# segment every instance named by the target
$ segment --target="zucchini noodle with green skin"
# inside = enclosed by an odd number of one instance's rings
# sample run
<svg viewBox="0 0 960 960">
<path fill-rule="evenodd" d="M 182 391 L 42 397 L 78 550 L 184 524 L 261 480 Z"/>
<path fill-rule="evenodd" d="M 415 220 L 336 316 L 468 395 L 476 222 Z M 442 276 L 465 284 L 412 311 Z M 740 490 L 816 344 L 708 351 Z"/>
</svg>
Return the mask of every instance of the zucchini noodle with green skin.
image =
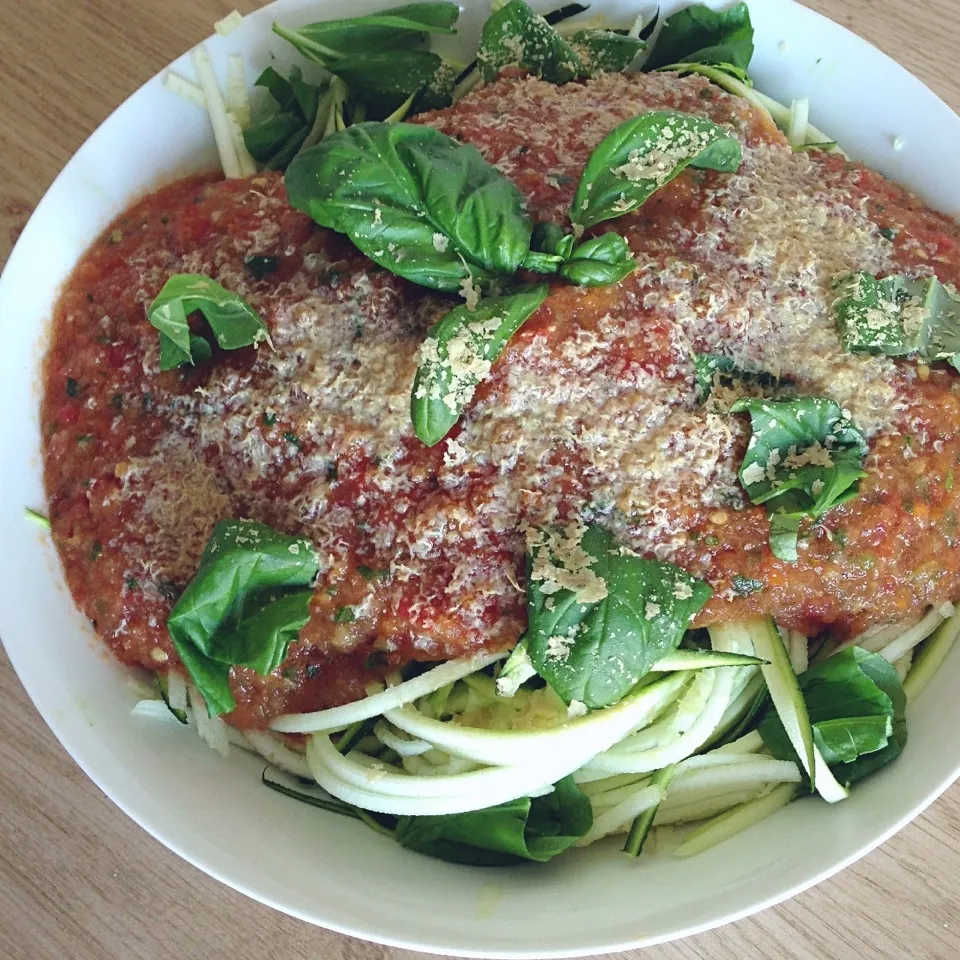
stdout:
<svg viewBox="0 0 960 960">
<path fill-rule="evenodd" d="M 406 682 L 395 675 L 386 688 L 349 707 L 279 718 L 272 733 L 234 731 L 218 718 L 208 718 L 197 693 L 171 671 L 169 708 L 159 700 L 140 701 L 133 714 L 152 720 L 173 716 L 172 708 L 185 709 L 188 721 L 215 750 L 232 744 L 261 756 L 274 769 L 297 778 L 284 792 L 312 802 L 305 780 L 312 780 L 327 797 L 372 816 L 378 828 L 390 833 L 390 822 L 403 817 L 447 817 L 479 811 L 520 799 L 549 797 L 556 783 L 571 774 L 592 810 L 592 823 L 575 844 L 582 847 L 627 831 L 646 813 L 654 849 L 660 849 L 659 836 L 683 834 L 671 853 L 682 858 L 707 850 L 810 792 L 806 765 L 773 756 L 758 728 L 718 744 L 715 736 L 737 723 L 729 708 L 745 713 L 751 698 L 742 697 L 776 665 L 769 663 L 652 672 L 618 705 L 575 718 L 550 688 L 528 681 L 511 697 L 497 696 L 495 680 L 505 654 L 448 662 Z M 917 623 L 875 629 L 865 638 L 886 661 L 906 663 L 904 688 L 911 700 L 920 693 L 960 633 L 960 613 L 945 605 L 929 612 Z M 766 649 L 776 631 L 771 621 L 759 620 L 710 627 L 711 646 L 715 651 L 749 656 L 757 649 Z M 373 725 L 344 755 L 337 747 L 352 716 Z M 827 799 L 840 799 L 846 788 L 824 786 L 821 777 L 830 775 L 823 760 L 815 780 Z M 787 688 L 795 678 L 788 653 L 788 637 L 777 683 Z M 276 731 L 288 729 L 307 734 L 305 749 Z M 822 664 L 854 645 L 828 643 Z M 669 779 L 657 775 L 673 765 Z"/>
</svg>

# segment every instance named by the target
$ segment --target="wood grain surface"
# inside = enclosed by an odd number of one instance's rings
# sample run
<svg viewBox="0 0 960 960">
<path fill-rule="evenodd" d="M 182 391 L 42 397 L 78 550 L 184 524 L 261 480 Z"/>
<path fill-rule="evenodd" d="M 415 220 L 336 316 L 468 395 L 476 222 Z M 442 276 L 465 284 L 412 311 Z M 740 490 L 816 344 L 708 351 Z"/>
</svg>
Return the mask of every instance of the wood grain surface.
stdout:
<svg viewBox="0 0 960 960">
<path fill-rule="evenodd" d="M 353 941 L 276 913 L 213 881 L 158 844 L 103 797 L 74 764 L 39 719 L 4 656 L 0 652 L 0 960 L 145 960 L 154 958 L 247 960 L 309 958 L 328 960 L 400 960 L 424 956 Z M 213 22 L 236 6 L 243 14 L 261 5 L 253 0 L 0 0 L 0 267 L 49 182 L 90 133 L 130 93 L 182 51 L 205 38 Z M 956 960 L 960 955 L 960 786 L 956 786 L 888 844 L 837 877 L 783 905 L 712 933 L 643 951 L 643 960 L 849 960 Z M 960 107 L 960 75 L 955 62 L 960 20 L 959 0 L 813 0 L 808 4 L 855 31 L 897 59 L 955 108 Z"/>
</svg>

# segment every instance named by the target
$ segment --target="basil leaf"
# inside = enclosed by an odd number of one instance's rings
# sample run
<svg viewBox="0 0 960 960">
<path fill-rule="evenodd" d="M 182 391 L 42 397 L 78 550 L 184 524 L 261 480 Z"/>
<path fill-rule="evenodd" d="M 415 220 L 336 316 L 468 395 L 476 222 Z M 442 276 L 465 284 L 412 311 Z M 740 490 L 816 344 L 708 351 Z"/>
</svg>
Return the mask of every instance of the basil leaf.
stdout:
<svg viewBox="0 0 960 960">
<path fill-rule="evenodd" d="M 420 360 L 411 396 L 411 415 L 417 437 L 428 446 L 434 446 L 449 432 L 472 397 L 477 384 L 487 376 L 493 363 L 500 357 L 508 341 L 520 327 L 541 305 L 550 291 L 547 284 L 522 289 L 509 295 L 482 299 L 472 311 L 465 305 L 454 308 L 434 328 L 420 349 Z"/>
<path fill-rule="evenodd" d="M 571 46 L 582 62 L 585 76 L 592 77 L 605 72 L 625 72 L 640 52 L 646 49 L 646 43 L 639 38 L 602 29 L 587 29 L 573 34 L 569 41 Z"/>
<path fill-rule="evenodd" d="M 576 52 L 544 19 L 521 0 L 512 0 L 492 14 L 483 27 L 477 59 L 484 80 L 488 82 L 494 79 L 503 67 L 515 65 L 546 81 L 557 84 L 563 84 L 585 73 L 584 66 Z"/>
<path fill-rule="evenodd" d="M 549 25 L 554 26 L 589 10 L 589 5 L 577 3 L 571 3 L 543 14 L 544 19 Z"/>
<path fill-rule="evenodd" d="M 272 107 L 265 111 L 259 109 L 253 122 L 243 131 L 244 141 L 250 154 L 268 169 L 281 169 L 287 165 L 308 136 L 329 83 L 313 84 L 305 81 L 299 68 L 293 67 L 288 80 L 272 68 L 268 66 L 254 84 L 268 91 Z"/>
<path fill-rule="evenodd" d="M 564 260 L 569 259 L 577 239 L 557 224 L 550 222 L 540 222 L 534 228 L 530 244 L 532 250 L 558 256 Z"/>
<path fill-rule="evenodd" d="M 471 146 L 462 145 L 431 127 L 401 123 L 361 123 L 329 137 L 295 158 L 286 173 L 286 189 L 291 205 L 309 214 L 318 224 L 346 234 L 363 253 L 385 268 L 420 285 L 454 293 L 466 282 L 487 287 L 497 278 L 513 276 L 528 251 L 532 227 L 519 190 Z"/>
<path fill-rule="evenodd" d="M 373 110 L 376 116 L 383 117 L 389 114 L 411 95 L 418 93 L 434 81 L 441 72 L 444 62 L 436 53 L 420 50 L 400 50 L 360 54 L 342 59 L 330 64 L 328 68 L 348 84 L 352 92 Z M 446 70 L 443 74 L 455 76 L 455 71 Z"/>
<path fill-rule="evenodd" d="M 618 217 L 636 210 L 657 190 L 675 178 L 687 165 L 733 173 L 739 168 L 742 157 L 741 144 L 723 128 L 706 119 L 675 111 L 652 111 L 622 123 L 609 134 L 591 154 L 578 186 L 570 212 L 571 220 L 581 227 L 590 227 L 601 221 Z"/>
<path fill-rule="evenodd" d="M 896 669 L 880 656 L 857 647 L 849 647 L 803 673 L 798 680 L 813 728 L 815 743 L 840 783 L 848 784 L 861 780 L 900 755 L 906 743 L 906 697 Z M 799 761 L 774 709 L 770 709 L 761 718 L 757 728 L 774 757 Z"/>
<path fill-rule="evenodd" d="M 203 553 L 198 570 L 170 613 L 167 624 L 175 649 L 193 681 L 204 698 L 211 716 L 233 710 L 236 704 L 229 684 L 229 666 L 244 665 L 263 675 L 274 672 L 284 660 L 289 644 L 309 619 L 309 607 L 319 567 L 317 556 L 308 540 L 290 537 L 254 521 L 233 520 L 217 523 Z"/>
<path fill-rule="evenodd" d="M 611 534 L 599 526 L 572 524 L 563 530 L 540 530 L 532 537 L 527 588 L 528 615 L 527 650 L 535 669 L 567 704 L 578 700 L 591 709 L 609 706 L 619 701 L 665 654 L 676 649 L 693 618 L 713 593 L 709 585 L 670 563 L 641 558 L 621 549 Z"/>
<path fill-rule="evenodd" d="M 185 363 L 194 364 L 210 358 L 210 347 L 203 339 L 191 334 L 187 322 L 187 315 L 198 310 L 204 315 L 218 344 L 222 349 L 231 350 L 250 345 L 255 345 L 269 338 L 267 330 L 259 316 L 245 300 L 206 276 L 194 274 L 177 274 L 170 278 L 147 310 L 149 322 L 160 332 L 160 370 L 168 370 Z"/>
<path fill-rule="evenodd" d="M 602 286 L 617 283 L 635 271 L 637 265 L 630 251 L 629 245 L 624 237 L 612 232 L 608 232 L 582 243 L 573 250 L 568 261 L 561 266 L 559 270 L 561 276 L 572 283 L 583 286 Z"/>
<path fill-rule="evenodd" d="M 742 70 L 747 70 L 754 51 L 753 32 L 747 3 L 740 2 L 725 10 L 715 11 L 702 4 L 696 4 L 682 9 L 666 18 L 649 58 L 644 65 L 644 70 L 652 70 L 675 62 L 730 63 Z"/>
<path fill-rule="evenodd" d="M 543 274 L 551 275 L 556 274 L 564 263 L 564 258 L 557 255 L 543 253 L 531 250 L 525 256 L 521 262 L 521 268 L 527 270 Z"/>
<path fill-rule="evenodd" d="M 545 862 L 565 851 L 588 832 L 593 824 L 593 811 L 589 800 L 569 776 L 557 783 L 550 794 L 532 799 L 522 798 L 476 812 L 442 816 L 399 817 L 394 837 L 401 846 L 454 863 L 491 866 L 512 864 L 527 860 Z"/>
<path fill-rule="evenodd" d="M 719 378 L 724 375 L 731 376 L 739 372 L 734 360 L 724 356 L 715 354 L 704 354 L 694 353 L 695 378 L 703 401 L 707 400 L 714 389 Z"/>
<path fill-rule="evenodd" d="M 292 113 L 277 113 L 254 124 L 244 131 L 244 141 L 248 151 L 254 158 L 268 169 L 279 169 L 289 162 L 307 137 L 309 127 Z"/>
<path fill-rule="evenodd" d="M 862 352 L 892 356 L 914 355 L 925 362 L 947 360 L 957 366 L 955 359 L 960 351 L 960 297 L 946 288 L 936 277 L 912 279 L 898 273 L 879 280 L 867 273 L 857 273 L 843 279 L 837 286 L 837 297 L 833 305 L 834 315 L 844 348 L 851 352 Z"/>
<path fill-rule="evenodd" d="M 864 436 L 833 401 L 820 397 L 800 397 L 788 400 L 741 399 L 730 408 L 732 413 L 747 412 L 751 415 L 752 434 L 739 473 L 740 480 L 752 503 L 765 505 L 771 516 L 771 550 L 780 560 L 797 561 L 797 533 L 802 518 L 816 519 L 833 507 L 856 497 L 861 477 L 867 476 L 861 465 L 869 449 Z"/>
<path fill-rule="evenodd" d="M 454 92 L 458 78 L 462 72 L 462 63 L 442 58 L 435 71 L 420 91 L 412 106 L 413 114 L 445 108 L 452 104 Z"/>
<path fill-rule="evenodd" d="M 303 122 L 311 121 L 316 112 L 319 95 L 327 86 L 326 82 L 322 87 L 304 82 L 301 70 L 295 66 L 291 70 L 289 79 L 285 78 L 272 67 L 267 67 L 255 81 L 255 86 L 267 90 L 280 112 L 293 115 Z"/>
<path fill-rule="evenodd" d="M 429 34 L 454 34 L 453 25 L 459 17 L 459 8 L 455 3 L 436 2 L 410 4 L 359 17 L 312 23 L 297 29 L 287 29 L 274 22 L 273 32 L 290 42 L 304 57 L 328 67 L 337 60 L 352 54 L 361 54 L 418 45 Z"/>
<path fill-rule="evenodd" d="M 722 398 L 713 396 L 718 389 L 742 394 L 751 389 L 771 390 L 781 385 L 782 381 L 767 372 L 746 371 L 738 367 L 732 359 L 718 354 L 694 354 L 695 379 L 701 394 L 701 400 L 716 411 L 722 406 L 718 401 Z M 724 402 L 729 403 L 729 398 L 723 397 Z"/>
</svg>

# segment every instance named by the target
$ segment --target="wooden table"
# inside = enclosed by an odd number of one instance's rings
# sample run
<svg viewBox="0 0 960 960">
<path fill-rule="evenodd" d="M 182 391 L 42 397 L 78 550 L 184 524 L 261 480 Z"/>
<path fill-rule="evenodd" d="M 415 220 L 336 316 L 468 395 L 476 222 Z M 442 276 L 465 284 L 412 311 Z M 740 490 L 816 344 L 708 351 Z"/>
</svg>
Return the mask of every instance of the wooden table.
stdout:
<svg viewBox="0 0 960 960">
<path fill-rule="evenodd" d="M 324 960 L 382 960 L 416 955 L 351 940 L 276 913 L 213 881 L 159 845 L 109 803 L 76 767 L 38 718 L 6 660 L 0 652 L 0 957 L 4 960 L 126 960 L 152 958 L 256 960 L 318 957 Z M 245 13 L 261 4 L 243 0 L 0 0 L 0 266 L 50 181 L 91 131 L 133 90 L 183 50 L 205 38 L 212 23 L 235 6 Z M 951 960 L 960 956 L 960 785 L 891 842 L 839 876 L 781 906 L 712 933 L 643 952 L 643 960 L 764 960 L 775 957 L 791 960 Z M 861 34 L 899 60 L 952 105 L 960 108 L 960 76 L 955 65 L 960 16 L 958 0 L 916 0 L 908 6 L 891 0 L 812 0 L 811 5 Z"/>
</svg>

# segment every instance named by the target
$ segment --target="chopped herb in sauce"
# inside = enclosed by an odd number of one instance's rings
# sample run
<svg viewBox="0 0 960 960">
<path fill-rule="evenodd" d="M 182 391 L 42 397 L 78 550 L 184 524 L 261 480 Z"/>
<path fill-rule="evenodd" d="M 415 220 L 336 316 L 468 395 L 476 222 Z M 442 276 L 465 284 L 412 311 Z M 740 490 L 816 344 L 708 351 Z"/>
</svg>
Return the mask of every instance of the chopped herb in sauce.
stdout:
<svg viewBox="0 0 960 960">
<path fill-rule="evenodd" d="M 247 272 L 257 280 L 263 279 L 272 274 L 278 269 L 279 263 L 279 258 L 275 256 L 254 255 L 250 257 L 246 260 L 244 265 Z"/>
<path fill-rule="evenodd" d="M 383 580 L 389 578 L 389 570 L 385 569 L 375 569 L 365 565 L 359 565 L 356 570 L 365 580 L 372 581 Z"/>
<path fill-rule="evenodd" d="M 355 622 L 357 618 L 355 608 L 351 606 L 343 606 L 336 609 L 333 619 L 335 623 L 343 624 Z"/>
<path fill-rule="evenodd" d="M 96 561 L 102 555 L 103 549 L 101 542 L 99 540 L 95 540 L 91 546 L 90 555 L 91 560 Z"/>
<path fill-rule="evenodd" d="M 731 584 L 734 591 L 740 596 L 744 597 L 760 591 L 765 588 L 765 583 L 761 581 L 738 575 L 734 575 L 731 579 Z"/>
<path fill-rule="evenodd" d="M 298 450 L 302 448 L 302 442 L 293 431 L 286 431 L 283 435 L 284 439 L 298 449 Z"/>
<path fill-rule="evenodd" d="M 66 395 L 71 398 L 76 398 L 79 393 L 79 385 L 77 380 L 71 377 L 66 379 Z"/>
</svg>

